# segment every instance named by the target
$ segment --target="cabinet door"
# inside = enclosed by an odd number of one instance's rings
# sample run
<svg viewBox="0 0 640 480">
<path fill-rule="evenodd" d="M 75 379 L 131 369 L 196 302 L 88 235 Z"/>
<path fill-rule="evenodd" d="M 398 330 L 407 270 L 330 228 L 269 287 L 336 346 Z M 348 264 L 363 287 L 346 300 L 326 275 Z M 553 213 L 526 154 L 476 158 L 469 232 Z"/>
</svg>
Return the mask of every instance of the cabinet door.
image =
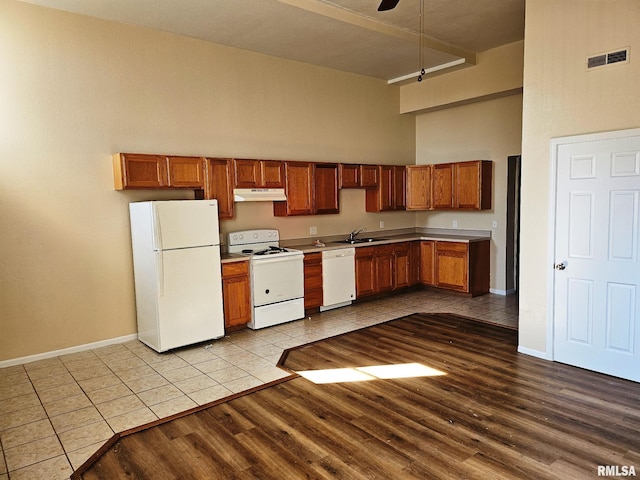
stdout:
<svg viewBox="0 0 640 480">
<path fill-rule="evenodd" d="M 218 199 L 218 214 L 220 219 L 231 219 L 234 215 L 233 186 L 233 172 L 231 159 L 206 158 L 206 172 L 205 199 Z"/>
<path fill-rule="evenodd" d="M 376 292 L 375 285 L 375 269 L 373 253 L 373 248 L 365 247 L 356 249 L 355 263 L 356 277 L 356 298 L 374 294 Z"/>
<path fill-rule="evenodd" d="M 410 276 L 411 278 L 410 251 L 410 246 L 409 241 L 394 245 L 394 288 L 401 288 L 408 287 L 411 283 Z"/>
<path fill-rule="evenodd" d="M 338 180 L 338 165 L 334 164 L 316 163 L 314 176 L 315 186 L 315 214 L 335 214 L 339 213 Z"/>
<path fill-rule="evenodd" d="M 269 160 L 260 160 L 261 180 L 261 187 L 270 188 L 284 188 L 284 172 L 283 163 L 279 161 Z"/>
<path fill-rule="evenodd" d="M 274 212 L 274 216 L 310 215 L 314 213 L 314 206 L 313 202 L 314 194 L 314 181 L 313 177 L 314 167 L 314 163 L 304 162 L 285 162 L 285 188 L 287 200 L 273 203 Z"/>
<path fill-rule="evenodd" d="M 435 241 L 422 241 L 420 244 L 420 283 L 427 285 L 435 285 Z"/>
<path fill-rule="evenodd" d="M 367 212 L 371 212 L 390 211 L 394 209 L 394 185 L 393 166 L 385 165 L 381 166 L 378 166 L 379 178 L 379 184 L 377 189 L 367 189 L 366 194 L 366 199 L 365 208 Z"/>
<path fill-rule="evenodd" d="M 339 170 L 340 174 L 340 188 L 358 188 L 361 186 L 360 169 L 360 165 L 352 164 L 340 164 Z"/>
<path fill-rule="evenodd" d="M 436 284 L 438 287 L 451 289 L 466 292 L 468 291 L 468 244 L 453 242 L 442 242 L 438 241 L 436 244 Z"/>
<path fill-rule="evenodd" d="M 453 164 L 434 164 L 432 172 L 432 205 L 434 209 L 453 208 Z"/>
<path fill-rule="evenodd" d="M 166 156 L 158 155 L 136 154 L 120 153 L 113 155 L 114 183 L 116 190 L 143 188 L 162 188 L 167 186 Z"/>
<path fill-rule="evenodd" d="M 431 177 L 432 165 L 416 165 L 414 166 L 407 166 L 407 183 L 406 192 L 407 196 L 406 205 L 406 210 L 427 210 L 431 208 Z"/>
<path fill-rule="evenodd" d="M 195 188 L 200 189 L 204 188 L 205 182 L 205 174 L 204 170 L 203 159 L 199 157 L 168 156 L 167 159 L 167 178 L 169 187 L 178 188 Z"/>
<path fill-rule="evenodd" d="M 374 259 L 375 265 L 375 289 L 376 293 L 393 290 L 395 283 L 395 273 L 394 268 L 395 258 L 392 244 L 388 246 L 375 247 Z"/>
<path fill-rule="evenodd" d="M 421 242 L 415 241 L 410 242 L 409 260 L 409 266 L 410 270 L 409 277 L 409 282 L 411 286 L 416 285 L 420 282 L 421 256 Z"/>
<path fill-rule="evenodd" d="M 393 189 L 392 193 L 393 197 L 393 210 L 406 210 L 406 166 L 395 166 L 392 173 L 393 179 Z"/>
<path fill-rule="evenodd" d="M 492 161 L 479 161 L 461 162 L 454 164 L 455 191 L 454 200 L 454 207 L 464 209 L 491 209 L 491 193 Z"/>
<path fill-rule="evenodd" d="M 261 185 L 261 170 L 259 161 L 250 159 L 233 159 L 233 166 L 235 182 L 235 186 L 238 188 L 259 188 Z"/>
<path fill-rule="evenodd" d="M 377 165 L 360 165 L 360 178 L 361 176 L 360 186 L 364 188 L 377 188 L 379 184 L 379 169 Z"/>
<path fill-rule="evenodd" d="M 222 282 L 225 325 L 227 329 L 235 327 L 243 326 L 251 320 L 251 298 L 249 276 L 248 262 L 244 261 L 222 265 Z"/>
<path fill-rule="evenodd" d="M 322 304 L 323 298 L 322 273 L 322 254 L 314 252 L 309 254 L 304 254 L 304 305 L 305 309 L 319 308 Z"/>
</svg>

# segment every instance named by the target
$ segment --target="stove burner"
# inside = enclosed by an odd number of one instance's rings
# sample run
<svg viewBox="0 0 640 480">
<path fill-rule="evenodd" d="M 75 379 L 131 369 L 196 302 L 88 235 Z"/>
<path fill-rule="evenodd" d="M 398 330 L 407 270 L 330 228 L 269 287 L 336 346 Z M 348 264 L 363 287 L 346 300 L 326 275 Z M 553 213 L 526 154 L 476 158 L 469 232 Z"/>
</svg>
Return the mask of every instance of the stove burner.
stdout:
<svg viewBox="0 0 640 480">
<path fill-rule="evenodd" d="M 243 249 L 242 252 L 244 254 L 249 254 L 253 253 L 253 250 L 251 249 Z"/>
<path fill-rule="evenodd" d="M 283 253 L 288 251 L 284 248 L 272 246 L 271 246 L 267 249 L 258 251 L 253 254 L 256 255 L 269 255 Z"/>
</svg>

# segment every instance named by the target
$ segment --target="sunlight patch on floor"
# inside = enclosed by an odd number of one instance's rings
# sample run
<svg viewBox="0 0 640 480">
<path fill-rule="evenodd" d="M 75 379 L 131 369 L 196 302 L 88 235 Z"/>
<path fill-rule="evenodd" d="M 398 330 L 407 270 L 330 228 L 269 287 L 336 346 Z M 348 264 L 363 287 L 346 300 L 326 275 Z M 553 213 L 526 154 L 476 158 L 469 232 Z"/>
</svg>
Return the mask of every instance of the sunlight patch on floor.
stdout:
<svg viewBox="0 0 640 480">
<path fill-rule="evenodd" d="M 404 364 L 397 364 L 370 366 L 349 368 L 341 368 L 317 370 L 297 371 L 299 375 L 317 384 L 369 381 L 379 379 L 391 379 L 421 377 L 446 375 L 446 373 L 419 363 L 408 363 Z"/>
</svg>

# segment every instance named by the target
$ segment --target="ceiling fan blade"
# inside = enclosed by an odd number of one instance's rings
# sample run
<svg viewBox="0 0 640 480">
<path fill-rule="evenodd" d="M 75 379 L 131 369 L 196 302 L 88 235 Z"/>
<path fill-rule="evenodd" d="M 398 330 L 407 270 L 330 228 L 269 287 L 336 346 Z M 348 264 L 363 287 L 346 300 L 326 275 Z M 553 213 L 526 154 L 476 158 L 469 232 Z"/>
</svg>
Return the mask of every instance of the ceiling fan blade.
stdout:
<svg viewBox="0 0 640 480">
<path fill-rule="evenodd" d="M 390 10 L 396 7 L 399 2 L 399 0 L 382 0 L 378 8 L 378 11 L 385 11 Z"/>
</svg>

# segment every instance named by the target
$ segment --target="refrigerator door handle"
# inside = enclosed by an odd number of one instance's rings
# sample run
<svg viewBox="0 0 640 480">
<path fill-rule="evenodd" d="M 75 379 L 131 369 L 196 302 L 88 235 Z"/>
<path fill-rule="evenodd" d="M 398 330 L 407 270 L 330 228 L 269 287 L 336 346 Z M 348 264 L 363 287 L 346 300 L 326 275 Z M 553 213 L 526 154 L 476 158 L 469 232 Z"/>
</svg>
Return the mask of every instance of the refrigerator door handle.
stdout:
<svg viewBox="0 0 640 480">
<path fill-rule="evenodd" d="M 163 260 L 164 253 L 162 250 L 154 252 L 155 256 L 156 270 L 157 274 L 156 277 L 158 293 L 159 296 L 162 297 L 164 296 L 164 258 Z"/>
<path fill-rule="evenodd" d="M 158 209 L 155 203 L 152 204 L 153 214 L 153 222 L 155 223 L 154 234 L 154 250 L 163 250 L 162 232 L 161 225 L 160 217 Z"/>
</svg>

